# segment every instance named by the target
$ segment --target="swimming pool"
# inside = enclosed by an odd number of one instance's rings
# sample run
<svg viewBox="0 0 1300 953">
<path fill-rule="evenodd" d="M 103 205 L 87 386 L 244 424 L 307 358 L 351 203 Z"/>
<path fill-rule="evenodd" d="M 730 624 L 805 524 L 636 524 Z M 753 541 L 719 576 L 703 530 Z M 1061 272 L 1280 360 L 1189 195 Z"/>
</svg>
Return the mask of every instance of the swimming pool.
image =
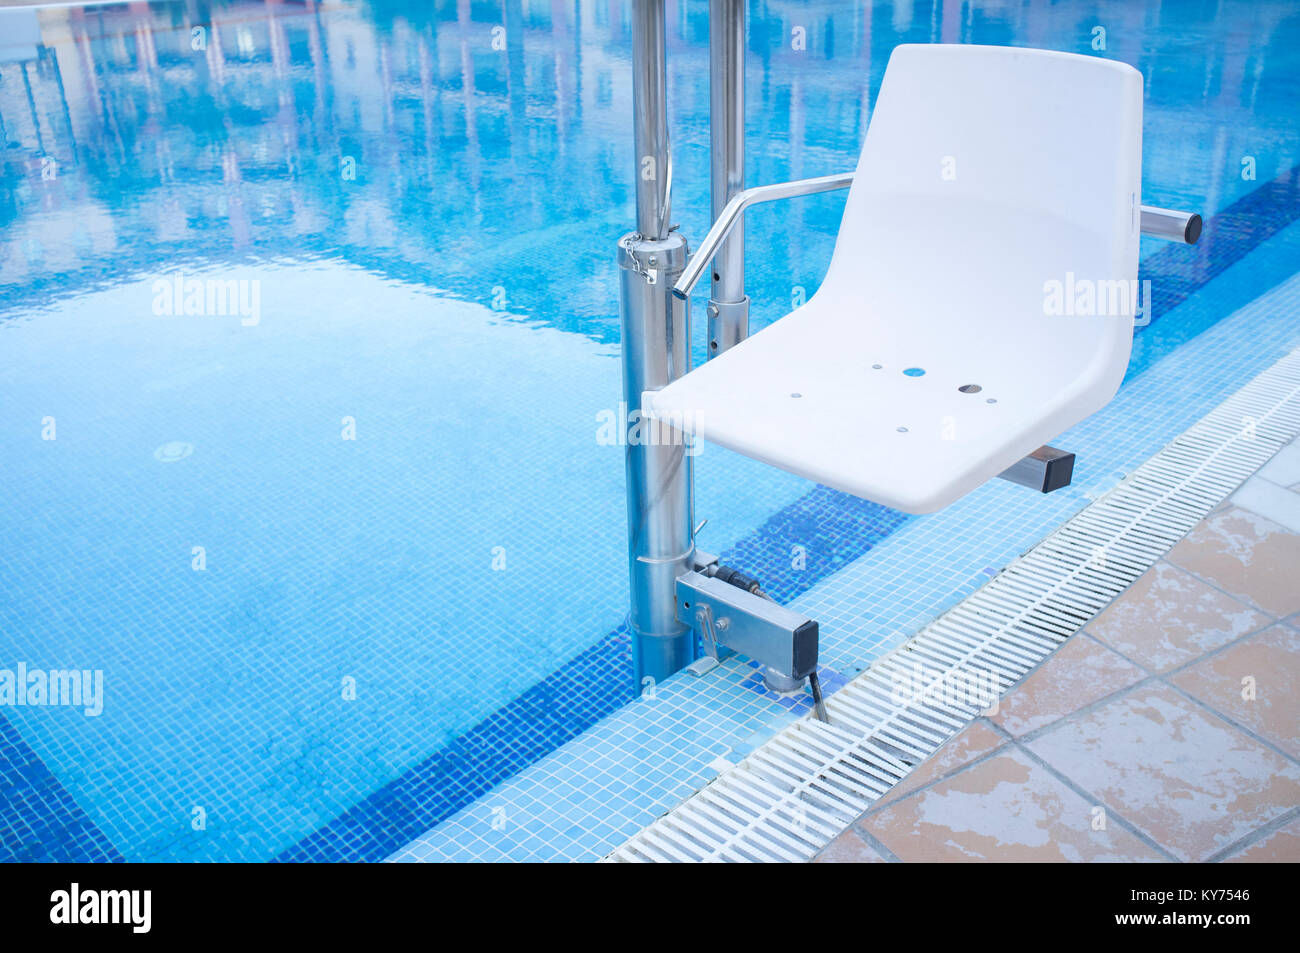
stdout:
<svg viewBox="0 0 1300 953">
<path fill-rule="evenodd" d="M 5 174 L 0 207 L 0 487 L 0 666 L 103 671 L 103 714 L 39 706 L 0 709 L 3 855 L 10 859 L 381 859 L 629 699 L 621 448 L 600 441 L 599 417 L 619 399 L 614 243 L 631 223 L 629 30 L 622 4 L 381 3 L 111 6 L 10 13 L 0 63 Z M 899 41 L 1008 43 L 1087 52 L 1104 25 L 1108 55 L 1138 65 L 1147 81 L 1144 201 L 1221 216 L 1195 250 L 1144 244 L 1143 276 L 1153 279 L 1153 323 L 1137 333 L 1129 381 L 1168 361 L 1219 320 L 1297 270 L 1294 241 L 1277 247 L 1245 278 L 1215 280 L 1296 221 L 1298 18 L 1282 4 L 1150 12 L 1092 4 L 896 3 L 750 9 L 749 183 L 842 171 L 853 164 L 889 51 Z M 708 447 L 698 462 L 697 511 L 710 520 L 700 542 L 759 570 L 778 599 L 798 597 L 898 531 L 909 519 Z M 832 246 L 843 196 L 820 196 L 750 213 L 748 280 L 758 327 L 815 290 Z M 669 53 L 677 218 L 697 241 L 708 227 L 707 3 L 670 4 Z M 794 543 L 810 554 L 799 573 L 779 570 Z M 806 29 L 807 49 L 791 49 L 792 27 Z M 1195 294 L 1202 306 L 1160 319 Z"/>
</svg>

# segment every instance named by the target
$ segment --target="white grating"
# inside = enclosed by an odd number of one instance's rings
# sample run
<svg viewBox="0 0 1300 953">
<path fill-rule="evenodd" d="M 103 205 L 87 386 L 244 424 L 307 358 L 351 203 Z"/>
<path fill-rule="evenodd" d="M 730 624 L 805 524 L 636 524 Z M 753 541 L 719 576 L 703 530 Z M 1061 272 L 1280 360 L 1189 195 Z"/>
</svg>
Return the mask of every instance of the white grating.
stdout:
<svg viewBox="0 0 1300 953">
<path fill-rule="evenodd" d="M 1300 431 L 1300 351 L 1295 351 L 1246 385 L 1123 481 L 1005 569 L 974 594 L 877 662 L 827 700 L 831 726 L 806 717 L 795 723 L 604 858 L 616 862 L 722 861 L 801 861 L 809 859 L 920 762 L 972 720 L 983 706 L 975 692 L 961 692 L 961 685 L 984 685 L 1000 694 L 1013 685 L 1124 590 L 1246 478 Z M 899 691 L 911 685 L 924 686 L 922 691 Z"/>
</svg>

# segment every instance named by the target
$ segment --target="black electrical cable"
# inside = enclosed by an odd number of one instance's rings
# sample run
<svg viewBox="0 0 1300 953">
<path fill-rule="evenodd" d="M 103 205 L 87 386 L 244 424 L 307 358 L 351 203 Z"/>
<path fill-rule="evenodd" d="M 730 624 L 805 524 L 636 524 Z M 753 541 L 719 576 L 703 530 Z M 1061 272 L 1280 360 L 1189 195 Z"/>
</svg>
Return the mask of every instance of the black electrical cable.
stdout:
<svg viewBox="0 0 1300 953">
<path fill-rule="evenodd" d="M 814 705 L 814 711 L 818 719 L 829 726 L 830 722 L 824 701 L 818 674 L 814 671 L 808 676 L 809 684 L 812 693 Z"/>
<path fill-rule="evenodd" d="M 776 602 L 764 592 L 758 579 L 726 566 L 718 564 L 710 568 L 709 575 L 731 585 L 770 601 Z M 822 693 L 819 678 L 815 671 L 808 676 L 809 686 L 812 692 L 816 717 L 824 723 L 830 724 Z"/>
</svg>

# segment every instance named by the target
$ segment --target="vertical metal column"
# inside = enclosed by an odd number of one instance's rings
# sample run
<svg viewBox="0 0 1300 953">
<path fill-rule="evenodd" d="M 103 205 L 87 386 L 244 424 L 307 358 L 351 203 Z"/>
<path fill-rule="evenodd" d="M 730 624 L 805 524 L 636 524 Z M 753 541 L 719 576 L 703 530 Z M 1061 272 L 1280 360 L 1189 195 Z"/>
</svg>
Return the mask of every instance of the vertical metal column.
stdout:
<svg viewBox="0 0 1300 953">
<path fill-rule="evenodd" d="M 693 568 L 691 461 L 676 432 L 641 419 L 642 392 L 662 388 L 690 370 L 689 307 L 671 294 L 671 288 L 685 266 L 688 252 L 686 240 L 669 228 L 671 164 L 667 126 L 664 0 L 633 0 L 632 21 L 637 230 L 619 241 L 620 290 L 624 402 L 629 411 L 625 451 L 628 515 L 630 595 L 636 689 L 639 694 L 649 678 L 660 681 L 694 660 L 693 630 L 675 619 L 675 579 Z"/>
<path fill-rule="evenodd" d="M 634 0 L 632 18 L 632 44 L 634 131 L 637 231 L 643 239 L 660 239 L 666 236 L 670 209 L 671 165 L 666 108 L 666 48 L 663 0 Z"/>
<path fill-rule="evenodd" d="M 710 58 L 711 190 L 712 217 L 715 222 L 727 203 L 744 188 L 744 58 L 746 45 L 745 0 L 710 0 L 709 13 Z M 742 219 L 714 256 L 710 302 L 708 306 L 709 356 L 714 357 L 748 336 L 749 300 L 744 291 L 744 224 Z"/>
</svg>

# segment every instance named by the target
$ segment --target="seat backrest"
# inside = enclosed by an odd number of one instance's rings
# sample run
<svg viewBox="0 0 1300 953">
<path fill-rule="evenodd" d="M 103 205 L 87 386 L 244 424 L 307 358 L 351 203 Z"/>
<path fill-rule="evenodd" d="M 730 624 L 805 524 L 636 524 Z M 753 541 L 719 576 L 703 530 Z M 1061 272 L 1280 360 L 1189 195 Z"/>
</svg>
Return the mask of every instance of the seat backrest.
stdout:
<svg viewBox="0 0 1300 953">
<path fill-rule="evenodd" d="M 1131 343 L 1132 315 L 1107 315 L 1107 288 L 1089 322 L 1049 319 L 1075 317 L 1072 300 L 1053 316 L 1052 281 L 1071 294 L 1079 281 L 1136 283 L 1140 220 L 1142 78 L 1131 66 L 1097 57 L 1017 48 L 938 44 L 897 46 L 892 53 L 869 127 L 831 264 L 821 293 L 875 321 L 903 321 L 917 333 L 945 334 L 960 323 L 973 343 L 1011 336 L 1034 347 L 1056 373 L 1068 376 L 1100 361 L 1117 388 Z"/>
</svg>

